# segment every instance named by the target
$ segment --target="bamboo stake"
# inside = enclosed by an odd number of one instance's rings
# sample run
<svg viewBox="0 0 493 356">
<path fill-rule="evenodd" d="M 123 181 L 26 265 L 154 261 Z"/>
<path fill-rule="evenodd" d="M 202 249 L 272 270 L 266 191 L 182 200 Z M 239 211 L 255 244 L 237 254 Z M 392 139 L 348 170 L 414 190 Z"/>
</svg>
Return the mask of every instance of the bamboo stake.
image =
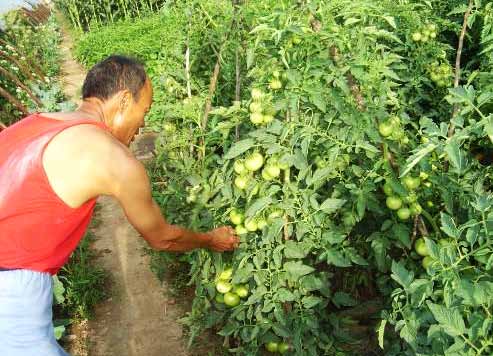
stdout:
<svg viewBox="0 0 493 356">
<path fill-rule="evenodd" d="M 14 106 L 25 115 L 28 115 L 28 109 L 16 98 L 8 92 L 2 87 L 0 87 L 0 96 L 2 96 L 10 103 Z"/>
<path fill-rule="evenodd" d="M 3 57 L 8 60 L 12 63 L 16 65 L 21 71 L 21 72 L 27 76 L 29 80 L 35 81 L 35 79 L 29 69 L 28 69 L 16 59 L 5 52 L 0 50 L 0 57 Z"/>
<path fill-rule="evenodd" d="M 38 106 L 42 106 L 42 103 L 39 98 L 35 96 L 33 92 L 24 84 L 22 83 L 18 77 L 13 74 L 2 67 L 0 67 L 0 73 L 1 73 L 13 81 L 16 85 L 24 90 L 28 95 Z"/>
</svg>

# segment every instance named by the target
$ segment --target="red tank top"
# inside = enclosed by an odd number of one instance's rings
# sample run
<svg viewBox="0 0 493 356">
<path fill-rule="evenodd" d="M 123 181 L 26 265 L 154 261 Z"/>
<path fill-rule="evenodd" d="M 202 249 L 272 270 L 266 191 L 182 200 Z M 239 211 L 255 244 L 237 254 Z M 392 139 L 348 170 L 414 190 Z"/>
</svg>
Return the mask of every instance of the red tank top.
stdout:
<svg viewBox="0 0 493 356">
<path fill-rule="evenodd" d="M 76 208 L 72 208 L 63 202 L 51 187 L 42 164 L 42 157 L 46 146 L 56 135 L 65 129 L 79 124 L 93 124 L 107 130 L 103 123 L 90 120 L 57 120 L 44 117 L 38 114 L 34 114 L 0 132 L 0 267 L 9 268 L 19 268 L 56 274 L 67 260 L 82 238 L 91 219 L 95 203 L 95 198 Z"/>
</svg>

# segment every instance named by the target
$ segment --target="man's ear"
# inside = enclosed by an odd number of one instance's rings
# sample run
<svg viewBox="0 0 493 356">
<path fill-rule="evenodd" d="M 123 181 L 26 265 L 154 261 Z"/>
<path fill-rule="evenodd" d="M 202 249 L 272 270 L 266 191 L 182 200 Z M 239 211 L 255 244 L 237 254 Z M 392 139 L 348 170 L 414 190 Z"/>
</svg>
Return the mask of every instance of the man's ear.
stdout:
<svg viewBox="0 0 493 356">
<path fill-rule="evenodd" d="M 120 111 L 125 111 L 129 105 L 131 100 L 132 100 L 132 95 L 129 90 L 125 90 L 127 89 L 123 90 L 121 94 L 120 105 Z"/>
</svg>

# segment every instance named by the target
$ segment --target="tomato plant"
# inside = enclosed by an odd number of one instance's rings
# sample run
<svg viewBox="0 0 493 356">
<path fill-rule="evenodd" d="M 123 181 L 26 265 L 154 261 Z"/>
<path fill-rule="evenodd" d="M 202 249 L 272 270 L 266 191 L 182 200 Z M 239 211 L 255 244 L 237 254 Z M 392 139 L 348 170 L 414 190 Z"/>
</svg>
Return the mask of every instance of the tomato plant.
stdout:
<svg viewBox="0 0 493 356">
<path fill-rule="evenodd" d="M 492 228 L 491 167 L 476 162 L 469 153 L 471 146 L 492 144 L 492 5 L 476 1 L 464 7 L 461 2 L 335 1 L 251 1 L 233 6 L 228 2 L 180 3 L 152 23 L 179 24 L 175 42 L 165 40 L 161 51 L 154 37 L 147 40 L 157 47 L 137 48 L 148 60 L 156 87 L 156 105 L 149 122 L 161 129 L 164 121 L 172 122 L 177 130 L 162 130 L 152 177 L 167 184 L 154 186 L 154 194 L 171 221 L 204 230 L 223 224 L 233 224 L 242 241 L 236 252 L 221 255 L 198 250 L 186 256 L 197 292 L 193 307 L 185 320 L 193 338 L 204 328 L 215 328 L 226 339 L 232 352 L 254 356 L 269 348 L 295 355 L 353 355 L 380 349 L 387 355 L 486 355 L 492 352 L 491 304 Z M 182 75 L 187 36 L 192 59 L 189 84 Z M 455 67 L 458 41 L 464 44 L 459 73 Z M 218 278 L 226 268 L 232 268 L 229 278 Z M 466 37 L 461 35 L 466 14 Z M 204 114 L 209 100 L 213 109 Z M 214 77 L 217 62 L 221 73 Z M 192 17 L 179 17 L 188 10 Z"/>
</svg>

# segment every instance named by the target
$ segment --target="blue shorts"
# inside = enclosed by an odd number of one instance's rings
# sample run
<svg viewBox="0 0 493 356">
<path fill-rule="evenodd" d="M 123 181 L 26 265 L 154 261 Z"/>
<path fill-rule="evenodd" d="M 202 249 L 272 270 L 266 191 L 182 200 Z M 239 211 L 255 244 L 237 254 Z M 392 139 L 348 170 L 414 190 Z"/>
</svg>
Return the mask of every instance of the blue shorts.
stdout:
<svg viewBox="0 0 493 356">
<path fill-rule="evenodd" d="M 44 273 L 19 269 L 21 270 L 0 271 L 0 356 L 69 356 L 60 346 L 55 339 L 52 318 L 53 286 L 52 278 L 48 273 Z"/>
</svg>

